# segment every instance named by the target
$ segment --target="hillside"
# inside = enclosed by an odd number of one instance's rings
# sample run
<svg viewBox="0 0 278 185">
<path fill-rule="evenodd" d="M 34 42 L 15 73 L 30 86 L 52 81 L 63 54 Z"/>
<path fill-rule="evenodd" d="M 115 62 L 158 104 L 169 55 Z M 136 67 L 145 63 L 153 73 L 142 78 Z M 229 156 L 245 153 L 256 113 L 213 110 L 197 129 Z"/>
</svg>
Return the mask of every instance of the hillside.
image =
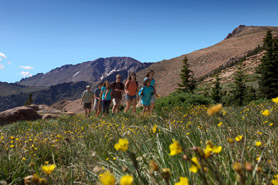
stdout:
<svg viewBox="0 0 278 185">
<path fill-rule="evenodd" d="M 80 81 L 82 82 L 76 82 L 74 83 L 72 82 L 60 84 L 53 86 L 49 87 L 45 89 L 33 92 L 32 91 L 33 103 L 38 104 L 43 104 L 50 105 L 62 100 L 74 100 L 80 98 L 81 95 L 84 90 L 86 85 L 88 85 L 88 82 Z M 24 104 L 27 99 L 29 95 L 29 93 L 22 93 L 18 94 L 0 97 L 0 112 L 8 109 L 24 105 Z"/>
<path fill-rule="evenodd" d="M 137 73 L 138 75 L 138 79 L 142 82 L 143 79 L 146 73 L 152 68 L 155 72 L 155 77 L 157 84 L 157 90 L 160 95 L 167 95 L 172 92 L 177 88 L 177 85 L 180 81 L 180 70 L 182 67 L 182 61 L 185 56 L 187 56 L 192 69 L 197 79 L 207 74 L 223 65 L 232 61 L 235 59 L 245 55 L 250 51 L 257 47 L 258 45 L 262 45 L 267 30 L 271 30 L 274 36 L 278 34 L 278 27 L 270 27 L 248 26 L 240 26 L 237 28 L 222 41 L 210 47 L 198 50 L 191 53 L 167 60 L 164 60 L 153 64 Z"/>
<path fill-rule="evenodd" d="M 13 94 L 28 93 L 35 91 L 41 90 L 45 88 L 46 87 L 28 87 L 21 85 L 13 83 L 1 82 L 0 83 L 0 87 L 1 91 L 0 92 L 0 96 L 8 96 Z"/>
<path fill-rule="evenodd" d="M 120 72 L 123 76 L 127 76 L 128 73 L 133 71 L 137 72 L 152 64 L 150 63 L 142 63 L 132 58 L 128 57 L 111 57 L 107 58 L 100 58 L 93 61 L 84 62 L 79 64 L 73 65 L 65 65 L 61 67 L 56 68 L 45 74 L 41 73 L 28 78 L 23 79 L 16 84 L 28 86 L 47 86 L 47 87 L 67 82 L 74 82 L 85 81 L 89 83 L 95 83 L 101 80 L 103 80 L 111 75 L 116 72 Z"/>
</svg>

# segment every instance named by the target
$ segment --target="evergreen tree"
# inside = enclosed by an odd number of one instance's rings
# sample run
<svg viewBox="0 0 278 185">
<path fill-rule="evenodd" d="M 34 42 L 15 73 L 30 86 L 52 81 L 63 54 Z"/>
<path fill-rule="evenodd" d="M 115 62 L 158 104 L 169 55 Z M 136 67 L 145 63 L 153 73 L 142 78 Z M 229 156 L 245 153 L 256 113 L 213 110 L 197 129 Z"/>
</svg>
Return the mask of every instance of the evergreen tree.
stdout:
<svg viewBox="0 0 278 185">
<path fill-rule="evenodd" d="M 251 86 L 247 86 L 246 91 L 246 93 L 244 99 L 244 104 L 246 104 L 252 101 L 257 99 L 256 92 L 255 88 Z"/>
<path fill-rule="evenodd" d="M 26 101 L 24 105 L 26 106 L 27 105 L 31 105 L 33 103 L 32 94 L 33 93 L 30 93 L 27 100 Z"/>
<path fill-rule="evenodd" d="M 193 91 L 196 87 L 196 80 L 194 79 L 194 75 L 192 71 L 189 68 L 188 60 L 186 56 L 183 61 L 183 66 L 181 70 L 181 74 L 180 75 L 182 83 L 178 83 L 179 88 L 177 89 L 180 91 L 186 92 L 190 92 L 193 93 Z"/>
<path fill-rule="evenodd" d="M 237 105 L 242 106 L 243 104 L 246 91 L 246 86 L 244 80 L 244 75 L 240 66 L 239 66 L 237 71 L 235 75 L 235 89 L 233 91 L 234 101 Z"/>
<path fill-rule="evenodd" d="M 258 80 L 259 85 L 259 89 L 260 95 L 263 98 L 270 98 L 277 97 L 278 95 L 278 52 L 277 54 L 278 50 L 277 41 L 275 37 L 274 40 L 271 31 L 268 31 L 265 38 L 264 39 L 264 48 L 266 51 L 262 59 L 261 58 L 261 63 L 258 67 L 257 69 L 257 73 L 260 74 L 259 81 Z"/>
<path fill-rule="evenodd" d="M 214 82 L 214 86 L 212 90 L 212 99 L 217 103 L 219 103 L 221 101 L 222 97 L 222 88 L 220 86 L 220 79 L 217 73 L 216 77 L 216 81 Z"/>
</svg>

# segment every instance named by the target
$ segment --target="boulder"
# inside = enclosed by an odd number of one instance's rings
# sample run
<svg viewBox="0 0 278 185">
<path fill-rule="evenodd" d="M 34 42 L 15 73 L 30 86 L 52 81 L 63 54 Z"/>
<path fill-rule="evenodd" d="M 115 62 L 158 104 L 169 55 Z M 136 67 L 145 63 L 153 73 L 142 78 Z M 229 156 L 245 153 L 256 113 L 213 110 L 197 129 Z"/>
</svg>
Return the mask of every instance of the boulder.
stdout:
<svg viewBox="0 0 278 185">
<path fill-rule="evenodd" d="M 41 119 L 41 115 L 38 114 L 37 111 L 29 106 L 20 106 L 22 107 L 18 107 L 11 109 L 5 111 L 0 113 L 0 125 L 8 124 L 14 122 L 22 120 L 34 120 Z"/>
<path fill-rule="evenodd" d="M 42 119 L 52 119 L 60 117 L 59 115 L 51 114 L 43 114 L 42 117 Z"/>
</svg>

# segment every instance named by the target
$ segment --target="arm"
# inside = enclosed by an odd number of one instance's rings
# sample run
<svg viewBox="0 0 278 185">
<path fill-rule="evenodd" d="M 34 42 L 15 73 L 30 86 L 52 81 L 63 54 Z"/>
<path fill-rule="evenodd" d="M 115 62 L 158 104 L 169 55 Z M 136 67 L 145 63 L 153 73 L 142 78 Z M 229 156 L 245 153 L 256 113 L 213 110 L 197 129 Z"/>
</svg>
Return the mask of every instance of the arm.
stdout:
<svg viewBox="0 0 278 185">
<path fill-rule="evenodd" d="M 159 96 L 156 91 L 156 85 L 153 86 L 154 93 L 156 97 L 160 97 Z"/>
</svg>

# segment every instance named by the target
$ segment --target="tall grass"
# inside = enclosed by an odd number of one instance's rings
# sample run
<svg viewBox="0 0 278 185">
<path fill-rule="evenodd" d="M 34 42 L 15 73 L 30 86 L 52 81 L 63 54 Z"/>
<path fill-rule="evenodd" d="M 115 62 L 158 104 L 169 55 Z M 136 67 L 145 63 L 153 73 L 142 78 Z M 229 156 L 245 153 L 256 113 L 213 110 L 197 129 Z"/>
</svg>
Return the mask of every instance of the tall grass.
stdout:
<svg viewBox="0 0 278 185">
<path fill-rule="evenodd" d="M 163 185 L 174 184 L 179 181 L 179 177 L 187 177 L 190 184 L 270 184 L 278 172 L 277 166 L 278 158 L 278 135 L 276 131 L 278 124 L 277 103 L 269 103 L 253 104 L 243 107 L 228 107 L 213 116 L 207 116 L 207 106 L 194 106 L 190 108 L 177 107 L 164 113 L 163 117 L 155 115 L 146 116 L 140 115 L 134 116 L 127 114 L 118 114 L 113 117 L 99 118 L 94 117 L 86 118 L 81 115 L 64 117 L 54 120 L 24 121 L 1 127 L 0 134 L 0 179 L 11 184 L 24 184 L 24 177 L 35 174 L 48 179 L 48 184 L 97 184 L 101 175 L 108 169 L 115 177 L 117 184 L 123 175 L 128 174 L 132 176 L 135 184 L 144 184 Z M 114 146 L 120 138 L 126 138 L 129 142 L 127 151 L 116 151 Z M 204 157 L 204 150 L 210 142 L 215 147 L 222 147 L 220 153 L 210 153 L 209 157 Z M 177 155 L 171 156 L 169 147 L 173 142 L 173 138 L 179 143 L 182 149 Z M 49 175 L 43 173 L 41 165 L 54 164 L 58 167 Z M 189 169 L 195 164 L 191 159 L 196 156 L 201 167 L 196 174 Z M 266 108 L 270 111 L 269 117 L 261 114 Z M 236 141 L 236 136 L 242 136 L 241 141 Z"/>
</svg>

